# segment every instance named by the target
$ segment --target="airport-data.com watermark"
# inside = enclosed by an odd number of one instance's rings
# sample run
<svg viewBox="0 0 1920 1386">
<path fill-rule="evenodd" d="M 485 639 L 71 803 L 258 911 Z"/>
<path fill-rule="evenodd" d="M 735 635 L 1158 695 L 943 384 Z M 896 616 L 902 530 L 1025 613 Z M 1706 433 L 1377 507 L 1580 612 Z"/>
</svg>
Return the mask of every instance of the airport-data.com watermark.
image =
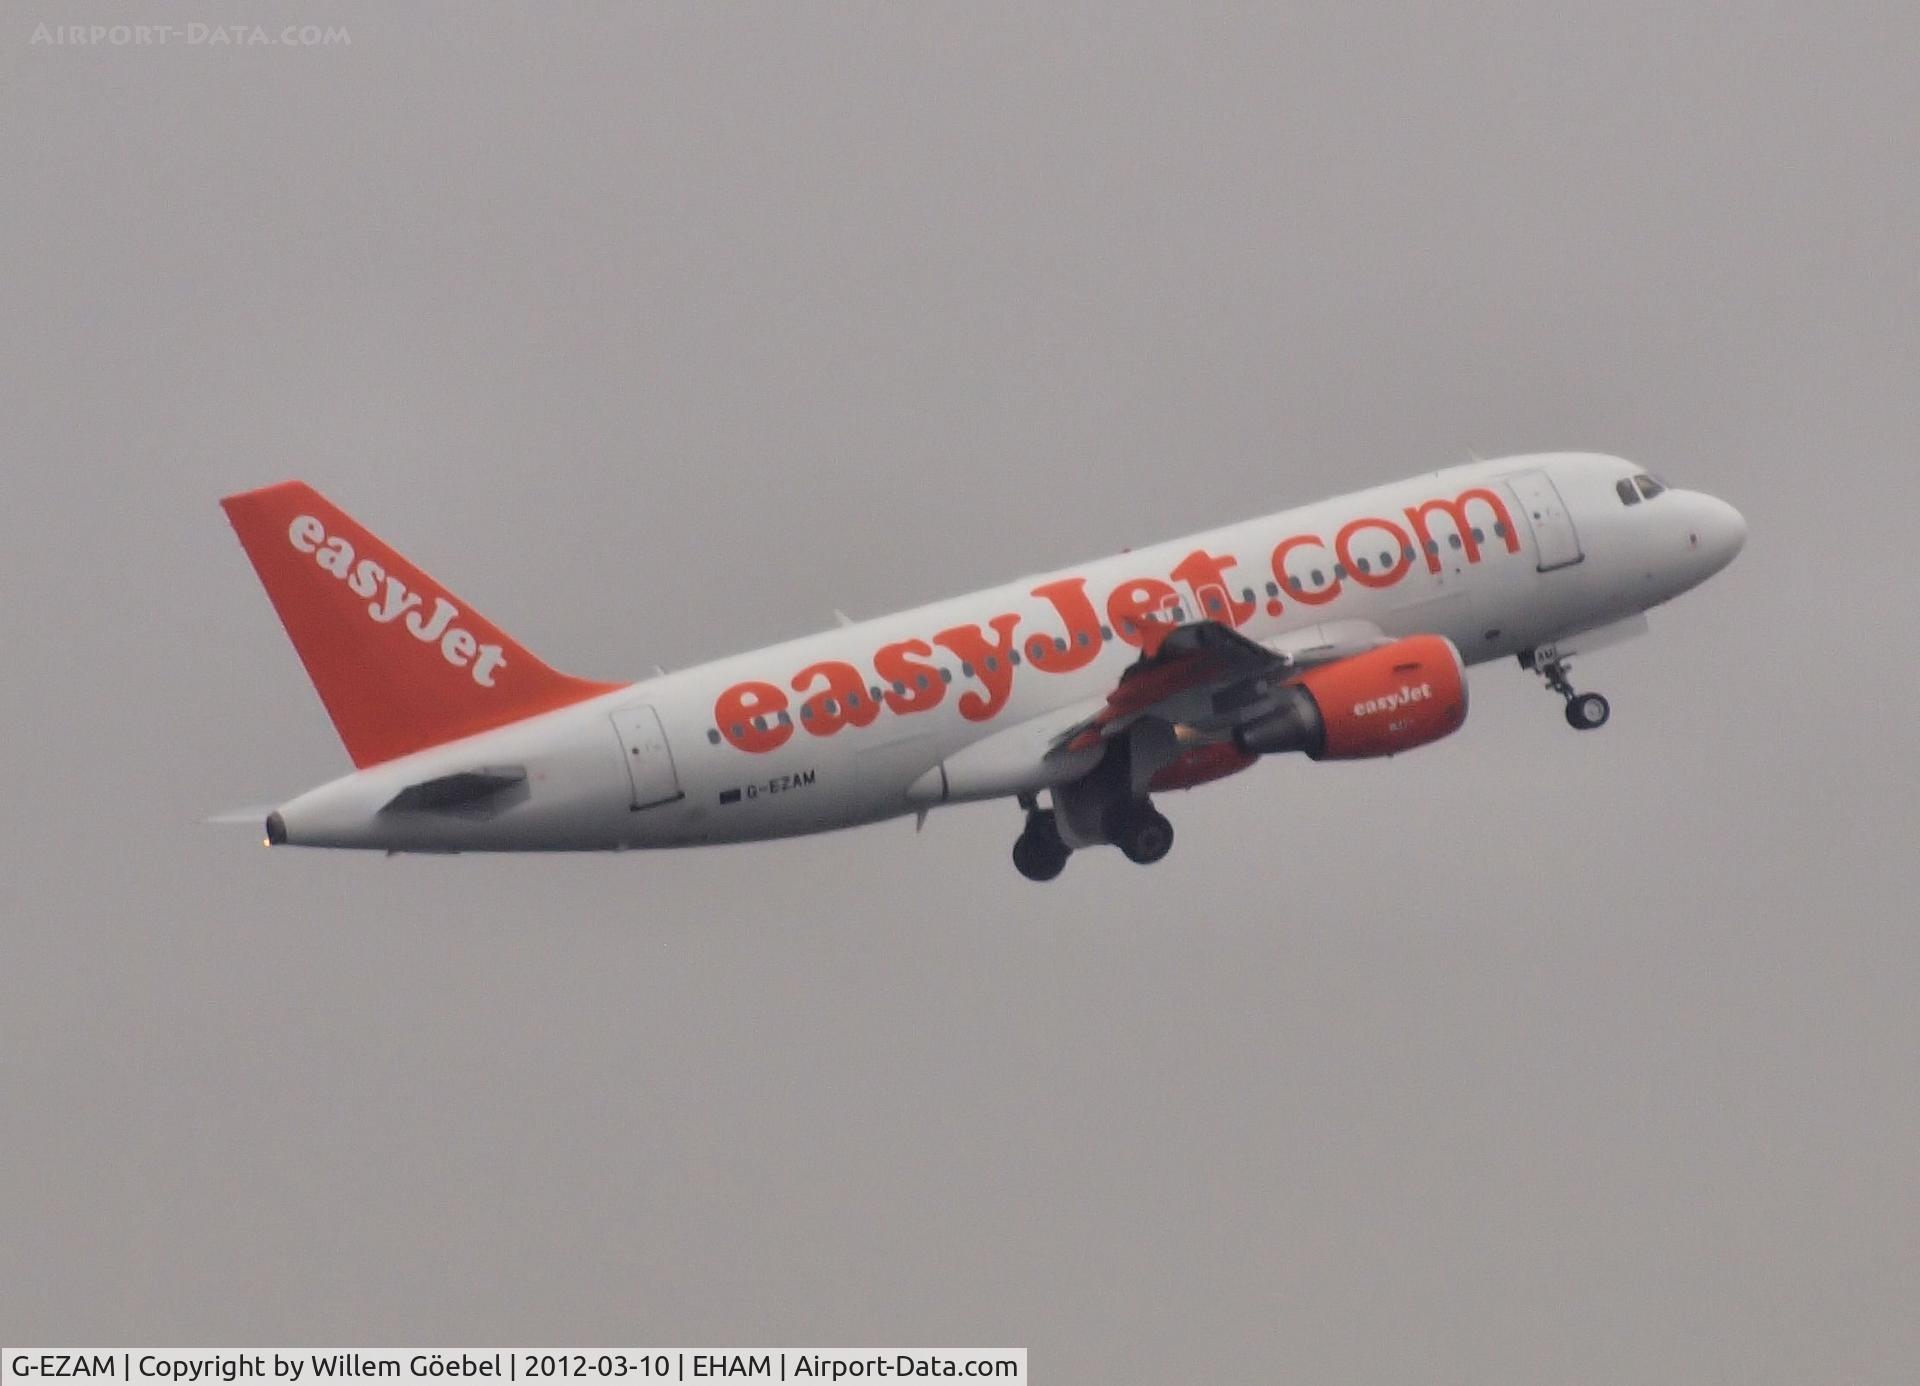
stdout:
<svg viewBox="0 0 1920 1386">
<path fill-rule="evenodd" d="M 50 23 L 43 21 L 34 26 L 29 41 L 30 46 L 53 48 L 326 48 L 351 46 L 351 34 L 345 26 L 312 24 L 264 25 L 191 22 L 176 24 L 102 24 Z"/>
</svg>

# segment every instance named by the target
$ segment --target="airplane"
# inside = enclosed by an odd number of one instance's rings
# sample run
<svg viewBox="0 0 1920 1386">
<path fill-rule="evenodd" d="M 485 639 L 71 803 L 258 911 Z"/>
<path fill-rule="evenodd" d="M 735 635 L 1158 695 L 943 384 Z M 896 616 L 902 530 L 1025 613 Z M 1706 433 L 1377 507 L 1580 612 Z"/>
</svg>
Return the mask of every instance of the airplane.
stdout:
<svg viewBox="0 0 1920 1386">
<path fill-rule="evenodd" d="M 634 682 L 605 682 L 558 673 L 302 481 L 229 495 L 221 503 L 356 768 L 268 813 L 266 844 L 430 853 L 652 849 L 765 840 L 853 827 L 965 802 L 1012 799 L 1025 815 L 1011 854 L 1017 871 L 1036 882 L 1059 877 L 1073 852 L 1110 844 L 1141 865 L 1167 856 L 1174 831 L 1152 797 L 1209 783 L 1279 755 L 1333 761 L 1397 755 L 1457 732 L 1468 711 L 1467 666 L 1513 657 L 1561 698 L 1569 726 L 1589 732 L 1609 721 L 1608 699 L 1572 686 L 1570 662 L 1646 630 L 1647 611 L 1706 581 L 1742 550 L 1747 524 L 1725 500 L 1668 485 L 1626 459 L 1590 453 L 1542 453 L 1469 463 L 954 598 Z"/>
</svg>

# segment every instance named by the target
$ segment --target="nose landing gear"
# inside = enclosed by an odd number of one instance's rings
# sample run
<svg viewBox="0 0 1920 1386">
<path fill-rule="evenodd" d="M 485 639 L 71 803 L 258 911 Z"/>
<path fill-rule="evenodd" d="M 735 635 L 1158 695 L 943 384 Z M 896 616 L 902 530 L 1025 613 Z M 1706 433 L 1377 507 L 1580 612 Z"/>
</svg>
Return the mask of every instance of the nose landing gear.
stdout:
<svg viewBox="0 0 1920 1386">
<path fill-rule="evenodd" d="M 1567 701 L 1565 714 L 1568 724 L 1577 730 L 1592 730 L 1604 725 L 1610 716 L 1610 705 L 1603 695 L 1596 693 L 1586 693 L 1573 695 Z"/>
<path fill-rule="evenodd" d="M 1570 727 L 1582 731 L 1598 729 L 1609 720 L 1610 704 L 1603 695 L 1596 693 L 1578 693 L 1568 679 L 1570 659 L 1561 657 L 1551 645 L 1519 656 L 1521 665 L 1539 674 L 1550 690 L 1565 698 L 1565 717 Z"/>
</svg>

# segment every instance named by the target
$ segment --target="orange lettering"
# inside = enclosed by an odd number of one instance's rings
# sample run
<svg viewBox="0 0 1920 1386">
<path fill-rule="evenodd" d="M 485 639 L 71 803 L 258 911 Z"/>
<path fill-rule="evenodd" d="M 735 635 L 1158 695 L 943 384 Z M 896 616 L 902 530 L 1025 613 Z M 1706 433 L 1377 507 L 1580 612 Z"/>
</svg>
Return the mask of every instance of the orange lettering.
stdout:
<svg viewBox="0 0 1920 1386">
<path fill-rule="evenodd" d="M 817 680 L 824 679 L 827 687 L 805 700 L 800 713 L 801 725 L 814 735 L 829 736 L 849 725 L 863 727 L 872 723 L 879 714 L 879 705 L 867 693 L 860 672 L 852 665 L 839 661 L 828 661 L 808 666 L 794 677 L 792 684 L 796 691 L 803 692 Z"/>
<path fill-rule="evenodd" d="M 942 701 L 945 689 L 937 668 L 907 656 L 930 657 L 934 651 L 924 640 L 913 639 L 884 646 L 874 656 L 875 668 L 883 684 L 890 683 L 895 686 L 885 693 L 885 702 L 894 712 L 903 715 L 929 710 Z"/>
<path fill-rule="evenodd" d="M 1159 618 L 1177 603 L 1177 595 L 1171 585 L 1154 579 L 1140 578 L 1124 582 L 1115 588 L 1109 596 L 1107 604 L 1108 617 L 1117 638 L 1131 645 L 1139 646 L 1143 643 L 1145 623 L 1151 618 Z"/>
<path fill-rule="evenodd" d="M 1057 638 L 1036 635 L 1026 642 L 1027 657 L 1036 668 L 1049 673 L 1066 673 L 1082 668 L 1099 656 L 1102 640 L 1098 616 L 1086 595 L 1084 578 L 1069 578 L 1045 584 L 1033 589 L 1033 594 L 1051 601 L 1065 624 L 1065 633 Z"/>
<path fill-rule="evenodd" d="M 1497 516 L 1496 534 L 1503 536 L 1508 553 L 1518 553 L 1520 546 L 1510 515 L 1500 497 L 1492 490 L 1481 486 L 1464 491 L 1452 500 L 1430 500 L 1416 507 L 1406 507 L 1405 513 L 1422 548 L 1430 573 L 1438 573 L 1441 569 L 1438 548 L 1427 527 L 1426 516 L 1436 510 L 1445 511 L 1451 519 L 1470 563 L 1479 562 L 1479 546 L 1466 513 L 1466 502 L 1476 499 L 1484 501 Z"/>
<path fill-rule="evenodd" d="M 1334 547 L 1336 556 L 1353 579 L 1364 586 L 1375 588 L 1388 587 L 1400 580 L 1410 566 L 1407 535 L 1391 522 L 1381 518 L 1364 517 L 1345 524 L 1337 534 Z M 1351 551 L 1351 540 L 1359 530 L 1376 527 L 1393 535 L 1392 562 L 1387 568 L 1370 572 L 1364 564 L 1368 559 L 1364 553 L 1357 562 Z"/>
<path fill-rule="evenodd" d="M 723 736 L 741 750 L 756 753 L 770 752 L 784 744 L 794 734 L 791 720 L 783 716 L 788 706 L 786 695 L 776 685 L 758 681 L 746 681 L 732 686 L 718 696 L 714 711 L 716 723 Z"/>
<path fill-rule="evenodd" d="M 997 643 L 988 641 L 978 625 L 959 626 L 939 633 L 933 638 L 970 666 L 973 676 L 979 679 L 986 693 L 968 689 L 958 700 L 958 708 L 964 718 L 975 722 L 991 719 L 1009 699 L 1013 677 L 1013 666 L 1008 657 L 1013 649 L 1013 631 L 1019 621 L 1016 613 L 1006 613 L 992 618 L 989 625 L 997 637 Z"/>
<path fill-rule="evenodd" d="M 1236 601 L 1224 575 L 1238 561 L 1232 556 L 1212 556 L 1202 549 L 1193 552 L 1170 572 L 1173 579 L 1189 584 L 1195 595 L 1197 607 L 1203 617 L 1235 627 L 1245 623 L 1254 614 L 1255 604 L 1250 601 Z"/>
<path fill-rule="evenodd" d="M 1299 535 L 1283 540 L 1275 549 L 1272 558 L 1272 566 L 1276 580 L 1291 591 L 1295 599 L 1306 605 L 1319 605 L 1332 601 L 1342 590 L 1341 580 L 1336 576 L 1330 585 L 1321 591 L 1303 584 L 1290 583 L 1287 567 L 1287 558 L 1292 549 L 1304 547 L 1325 549 L 1324 541 L 1316 535 Z"/>
</svg>

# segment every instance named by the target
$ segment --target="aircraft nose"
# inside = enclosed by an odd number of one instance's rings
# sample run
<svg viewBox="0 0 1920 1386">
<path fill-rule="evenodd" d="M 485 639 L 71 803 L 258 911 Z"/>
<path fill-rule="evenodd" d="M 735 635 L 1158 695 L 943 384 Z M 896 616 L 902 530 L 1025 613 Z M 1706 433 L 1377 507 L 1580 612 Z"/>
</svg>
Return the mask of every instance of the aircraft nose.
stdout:
<svg viewBox="0 0 1920 1386">
<path fill-rule="evenodd" d="M 1698 501 L 1691 539 L 1699 550 L 1710 559 L 1716 571 L 1730 563 L 1744 547 L 1748 532 L 1747 523 L 1739 511 L 1730 504 L 1716 497 L 1701 495 Z"/>
<path fill-rule="evenodd" d="M 1729 562 L 1742 551 L 1748 535 L 1748 526 L 1743 516 L 1733 505 L 1714 497 L 1713 505 L 1715 514 L 1713 525 L 1716 545 L 1724 555 L 1724 561 Z"/>
</svg>

